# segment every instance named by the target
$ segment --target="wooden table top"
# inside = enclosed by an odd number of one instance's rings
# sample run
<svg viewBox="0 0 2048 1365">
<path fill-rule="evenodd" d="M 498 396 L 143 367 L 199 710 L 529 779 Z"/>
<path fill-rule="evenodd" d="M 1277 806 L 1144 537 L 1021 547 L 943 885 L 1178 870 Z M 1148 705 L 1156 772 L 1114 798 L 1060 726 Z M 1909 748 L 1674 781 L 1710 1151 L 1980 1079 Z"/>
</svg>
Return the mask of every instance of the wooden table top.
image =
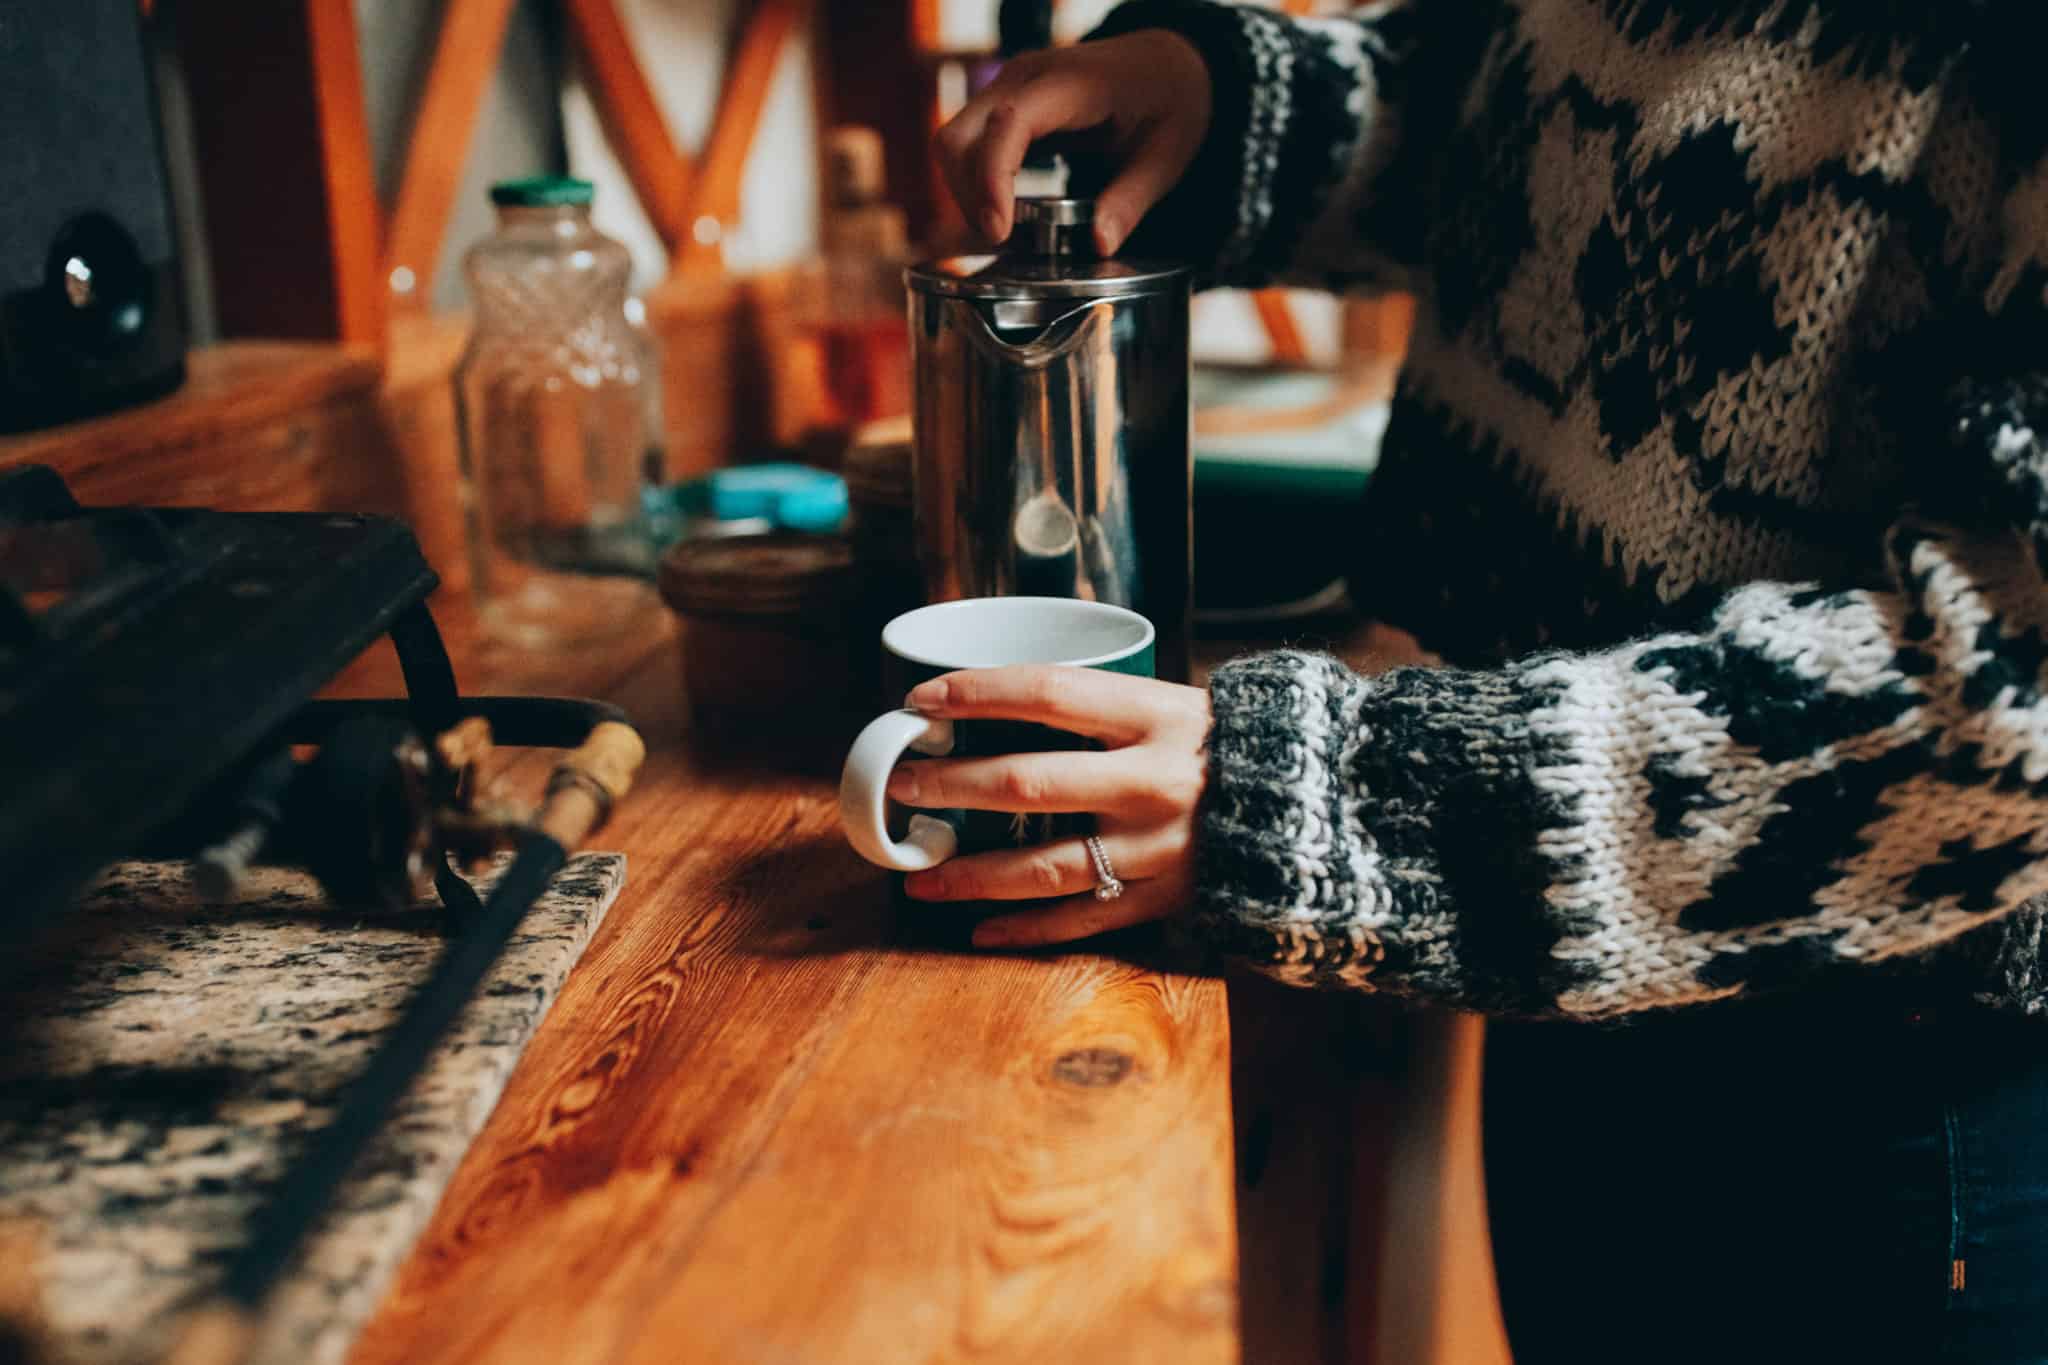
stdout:
<svg viewBox="0 0 2048 1365">
<path fill-rule="evenodd" d="M 626 891 L 572 976 L 352 1359 L 355 1365 L 407 1362 L 1012 1361 L 1226 1362 L 1240 1359 L 1239 1229 L 1234 1190 L 1230 1020 L 1222 981 L 1177 975 L 1093 950 L 1011 957 L 932 950 L 894 920 L 885 874 L 857 859 L 839 834 L 831 770 L 782 770 L 709 758 L 690 731 L 672 625 L 622 647 L 549 660 L 485 651 L 460 611 L 441 611 L 465 690 L 594 694 L 629 708 L 651 748 L 638 788 L 593 845 L 629 855 Z M 391 691 L 390 660 L 371 658 L 341 682 L 339 692 Z M 1350 654 L 1399 647 L 1355 628 L 1340 642 Z M 548 760 L 519 758 L 507 780 L 535 784 Z"/>
</svg>

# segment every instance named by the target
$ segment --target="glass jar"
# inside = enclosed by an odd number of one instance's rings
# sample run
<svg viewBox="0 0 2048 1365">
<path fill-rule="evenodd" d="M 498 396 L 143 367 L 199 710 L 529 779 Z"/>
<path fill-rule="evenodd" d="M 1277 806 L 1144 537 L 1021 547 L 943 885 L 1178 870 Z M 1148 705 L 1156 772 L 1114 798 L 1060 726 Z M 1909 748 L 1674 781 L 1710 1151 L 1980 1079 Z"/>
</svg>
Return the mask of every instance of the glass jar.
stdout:
<svg viewBox="0 0 2048 1365">
<path fill-rule="evenodd" d="M 655 555 L 642 498 L 661 473 L 658 372 L 650 339 L 628 314 L 629 254 L 624 246 L 594 230 L 590 217 L 591 185 L 583 180 L 542 178 L 499 183 L 490 191 L 498 212 L 497 230 L 470 249 L 463 260 L 476 317 L 455 377 L 472 585 L 484 629 L 493 639 L 541 647 L 585 643 L 641 627 L 658 607 L 651 580 Z"/>
</svg>

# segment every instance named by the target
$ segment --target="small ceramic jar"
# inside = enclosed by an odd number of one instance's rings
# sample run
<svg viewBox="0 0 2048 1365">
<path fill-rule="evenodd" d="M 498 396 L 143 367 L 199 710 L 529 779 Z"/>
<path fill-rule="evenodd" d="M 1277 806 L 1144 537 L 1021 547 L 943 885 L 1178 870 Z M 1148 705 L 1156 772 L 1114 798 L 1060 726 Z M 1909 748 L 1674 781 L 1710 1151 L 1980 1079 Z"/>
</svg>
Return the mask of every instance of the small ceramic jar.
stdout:
<svg viewBox="0 0 2048 1365">
<path fill-rule="evenodd" d="M 685 689 L 702 739 L 730 732 L 743 743 L 841 736 L 873 709 L 877 645 L 856 612 L 860 592 L 850 544 L 840 536 L 781 533 L 680 542 L 669 549 L 660 563 L 659 584 L 663 599 L 682 620 L 681 643 Z"/>
</svg>

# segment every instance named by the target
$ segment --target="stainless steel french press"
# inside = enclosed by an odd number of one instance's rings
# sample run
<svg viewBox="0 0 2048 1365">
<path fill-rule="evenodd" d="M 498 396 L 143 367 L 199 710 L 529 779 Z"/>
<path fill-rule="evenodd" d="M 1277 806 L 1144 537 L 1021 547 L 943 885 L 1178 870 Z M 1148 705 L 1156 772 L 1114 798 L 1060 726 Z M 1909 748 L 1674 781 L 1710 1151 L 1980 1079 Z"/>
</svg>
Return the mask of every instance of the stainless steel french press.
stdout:
<svg viewBox="0 0 2048 1365">
<path fill-rule="evenodd" d="M 1189 272 L 1183 267 L 1102 257 L 1094 250 L 1090 199 L 1026 199 L 1016 202 L 1015 230 L 1001 252 L 941 259 L 908 270 L 913 367 L 914 502 L 918 553 L 927 601 L 1015 595 L 1076 597 L 1131 607 L 1150 618 L 1157 632 L 1159 676 L 1179 681 L 1189 678 L 1192 557 Z"/>
</svg>

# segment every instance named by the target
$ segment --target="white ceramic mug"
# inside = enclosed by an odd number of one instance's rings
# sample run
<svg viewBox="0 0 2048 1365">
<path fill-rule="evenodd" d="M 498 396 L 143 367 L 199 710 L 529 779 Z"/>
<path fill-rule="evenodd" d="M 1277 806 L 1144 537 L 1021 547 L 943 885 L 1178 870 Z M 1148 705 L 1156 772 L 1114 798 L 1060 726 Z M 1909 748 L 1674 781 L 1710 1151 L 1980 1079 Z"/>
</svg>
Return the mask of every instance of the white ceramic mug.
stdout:
<svg viewBox="0 0 2048 1365">
<path fill-rule="evenodd" d="M 886 780 L 905 754 L 976 756 L 1094 747 L 1081 737 L 1039 725 L 993 720 L 945 721 L 905 709 L 884 714 L 869 724 L 851 747 L 844 767 L 839 798 L 842 822 L 852 847 L 872 863 L 901 872 L 922 871 L 964 852 L 1042 842 L 1059 836 L 1077 817 L 1015 817 L 1002 813 L 958 811 L 905 812 L 886 797 Z M 1155 631 L 1148 619 L 1127 608 L 1071 598 L 1006 597 L 965 599 L 916 609 L 892 620 L 883 630 L 884 674 L 892 693 L 906 693 L 921 682 L 959 670 L 1022 664 L 1049 664 L 1100 669 L 1145 677 L 1155 676 Z"/>
</svg>

